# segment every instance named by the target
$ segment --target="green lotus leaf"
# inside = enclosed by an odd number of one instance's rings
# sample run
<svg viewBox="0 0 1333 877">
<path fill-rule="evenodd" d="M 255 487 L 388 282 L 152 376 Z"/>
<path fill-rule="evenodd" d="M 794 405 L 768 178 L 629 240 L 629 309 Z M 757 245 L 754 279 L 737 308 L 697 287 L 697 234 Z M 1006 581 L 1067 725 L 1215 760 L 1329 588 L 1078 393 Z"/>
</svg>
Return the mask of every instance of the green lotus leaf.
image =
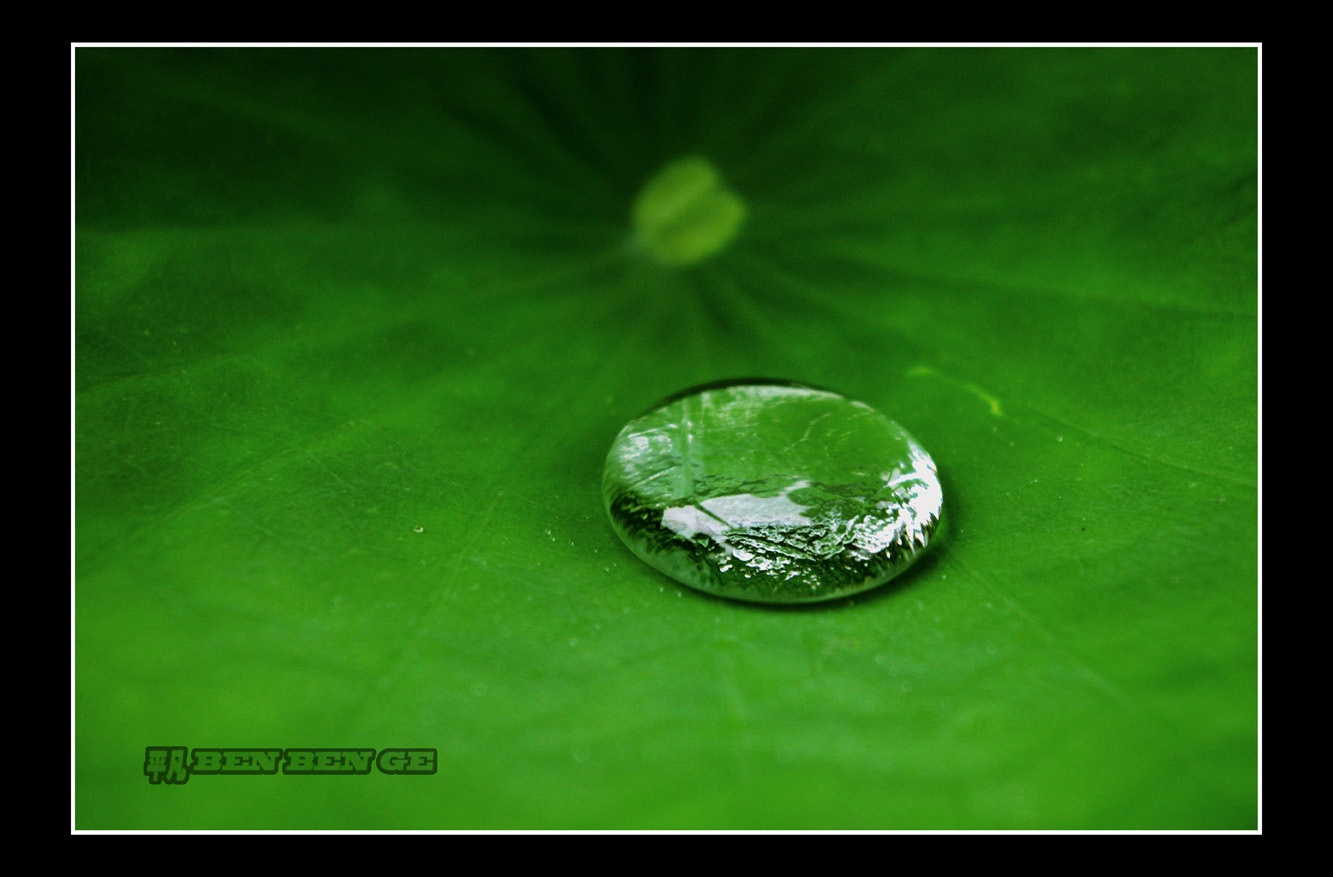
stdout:
<svg viewBox="0 0 1333 877">
<path fill-rule="evenodd" d="M 1256 829 L 1257 817 L 1257 63 L 1256 48 L 883 48 L 179 49 L 94 47 L 75 50 L 74 806 L 77 829 Z M 951 520 L 947 538 L 889 586 L 831 603 L 779 608 L 723 600 L 682 587 L 634 557 L 613 532 L 600 496 L 603 460 L 620 429 L 657 400 L 695 384 L 754 375 L 827 387 L 882 411 L 918 439 L 937 464 Z M 435 774 L 192 776 L 185 783 L 150 782 L 148 748 L 434 748 Z"/>
</svg>

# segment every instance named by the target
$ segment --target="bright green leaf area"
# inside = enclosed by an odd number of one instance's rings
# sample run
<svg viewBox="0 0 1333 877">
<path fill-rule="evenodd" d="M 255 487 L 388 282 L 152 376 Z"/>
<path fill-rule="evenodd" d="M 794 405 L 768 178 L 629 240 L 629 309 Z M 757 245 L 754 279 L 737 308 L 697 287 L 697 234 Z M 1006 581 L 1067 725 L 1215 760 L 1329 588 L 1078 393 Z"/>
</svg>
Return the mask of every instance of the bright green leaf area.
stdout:
<svg viewBox="0 0 1333 877">
<path fill-rule="evenodd" d="M 75 820 L 77 828 L 1254 828 L 1257 824 L 1257 52 L 1252 49 L 1033 49 L 80 49 L 76 51 L 75 542 Z M 685 589 L 640 562 L 615 538 L 601 503 L 602 460 L 620 427 L 659 398 L 694 384 L 749 375 L 810 382 L 864 401 L 905 426 L 937 461 L 952 524 L 938 548 L 889 586 L 839 602 L 786 609 L 730 602 Z M 435 776 L 194 776 L 184 785 L 151 784 L 142 769 L 147 746 L 437 748 Z M 642 250 L 632 213 L 648 182 L 681 157 L 700 157 L 746 219 L 706 260 L 670 265 Z"/>
<path fill-rule="evenodd" d="M 715 168 L 703 158 L 688 157 L 669 164 L 647 182 L 635 201 L 632 215 L 637 239 L 649 254 L 668 264 L 692 264 L 720 250 L 735 236 L 744 218 L 744 203 L 724 186 Z"/>
</svg>

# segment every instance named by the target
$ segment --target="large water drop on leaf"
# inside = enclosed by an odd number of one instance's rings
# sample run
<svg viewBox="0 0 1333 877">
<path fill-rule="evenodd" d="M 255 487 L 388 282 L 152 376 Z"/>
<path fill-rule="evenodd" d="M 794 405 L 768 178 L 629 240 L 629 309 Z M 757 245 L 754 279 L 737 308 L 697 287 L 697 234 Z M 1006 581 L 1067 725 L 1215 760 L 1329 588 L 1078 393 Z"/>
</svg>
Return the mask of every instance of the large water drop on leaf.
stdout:
<svg viewBox="0 0 1333 877">
<path fill-rule="evenodd" d="M 745 203 L 726 186 L 716 168 L 704 158 L 691 156 L 669 163 L 647 181 L 631 209 L 636 241 L 658 260 L 670 264 L 691 264 L 712 255 L 723 248 L 735 237 L 745 217 Z"/>
<path fill-rule="evenodd" d="M 631 550 L 651 566 L 692 588 L 727 597 L 766 603 L 809 602 L 843 597 L 883 584 L 906 569 L 928 545 L 940 522 L 943 494 L 932 458 L 903 428 L 869 406 L 828 391 L 786 382 L 742 381 L 696 387 L 674 395 L 627 424 L 614 441 L 605 461 L 603 495 L 615 531 Z"/>
</svg>

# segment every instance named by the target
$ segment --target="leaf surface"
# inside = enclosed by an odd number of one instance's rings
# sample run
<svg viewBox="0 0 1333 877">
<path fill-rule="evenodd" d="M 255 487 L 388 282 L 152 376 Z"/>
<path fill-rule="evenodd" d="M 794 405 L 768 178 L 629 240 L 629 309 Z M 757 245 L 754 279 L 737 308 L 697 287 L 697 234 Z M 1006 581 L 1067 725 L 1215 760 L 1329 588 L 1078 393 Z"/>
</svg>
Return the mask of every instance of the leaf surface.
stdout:
<svg viewBox="0 0 1333 877">
<path fill-rule="evenodd" d="M 1245 49 L 356 49 L 79 49 L 76 54 L 75 546 L 77 828 L 1254 828 L 1257 823 L 1257 52 Z M 887 588 L 827 606 L 779 609 L 732 603 L 682 589 L 633 558 L 608 527 L 599 487 L 604 454 L 620 427 L 654 401 L 689 385 L 750 374 L 810 382 L 867 402 L 907 427 L 938 462 L 952 525 L 939 549 Z M 151 785 L 141 770 L 146 746 L 437 748 L 440 770 L 430 777 L 194 777 L 184 786 Z M 662 265 L 635 245 L 630 210 L 645 183 L 672 161 L 702 155 L 744 206 L 744 226 L 722 250 L 692 265 Z"/>
</svg>

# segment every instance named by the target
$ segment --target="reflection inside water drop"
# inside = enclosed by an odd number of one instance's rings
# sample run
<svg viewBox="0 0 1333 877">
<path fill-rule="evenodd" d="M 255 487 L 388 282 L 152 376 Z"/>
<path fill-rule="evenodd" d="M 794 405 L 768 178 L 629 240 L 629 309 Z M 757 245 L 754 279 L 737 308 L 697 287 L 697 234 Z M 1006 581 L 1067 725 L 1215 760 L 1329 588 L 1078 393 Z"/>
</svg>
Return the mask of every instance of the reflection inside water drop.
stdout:
<svg viewBox="0 0 1333 877">
<path fill-rule="evenodd" d="M 626 545 L 644 561 L 682 583 L 713 594 L 758 602 L 804 602 L 838 598 L 882 584 L 906 569 L 930 543 L 942 515 L 943 495 L 932 459 L 905 430 L 869 406 L 824 390 L 789 383 L 748 381 L 702 387 L 676 394 L 628 424 L 612 443 L 603 475 L 604 498 L 614 528 Z"/>
</svg>

